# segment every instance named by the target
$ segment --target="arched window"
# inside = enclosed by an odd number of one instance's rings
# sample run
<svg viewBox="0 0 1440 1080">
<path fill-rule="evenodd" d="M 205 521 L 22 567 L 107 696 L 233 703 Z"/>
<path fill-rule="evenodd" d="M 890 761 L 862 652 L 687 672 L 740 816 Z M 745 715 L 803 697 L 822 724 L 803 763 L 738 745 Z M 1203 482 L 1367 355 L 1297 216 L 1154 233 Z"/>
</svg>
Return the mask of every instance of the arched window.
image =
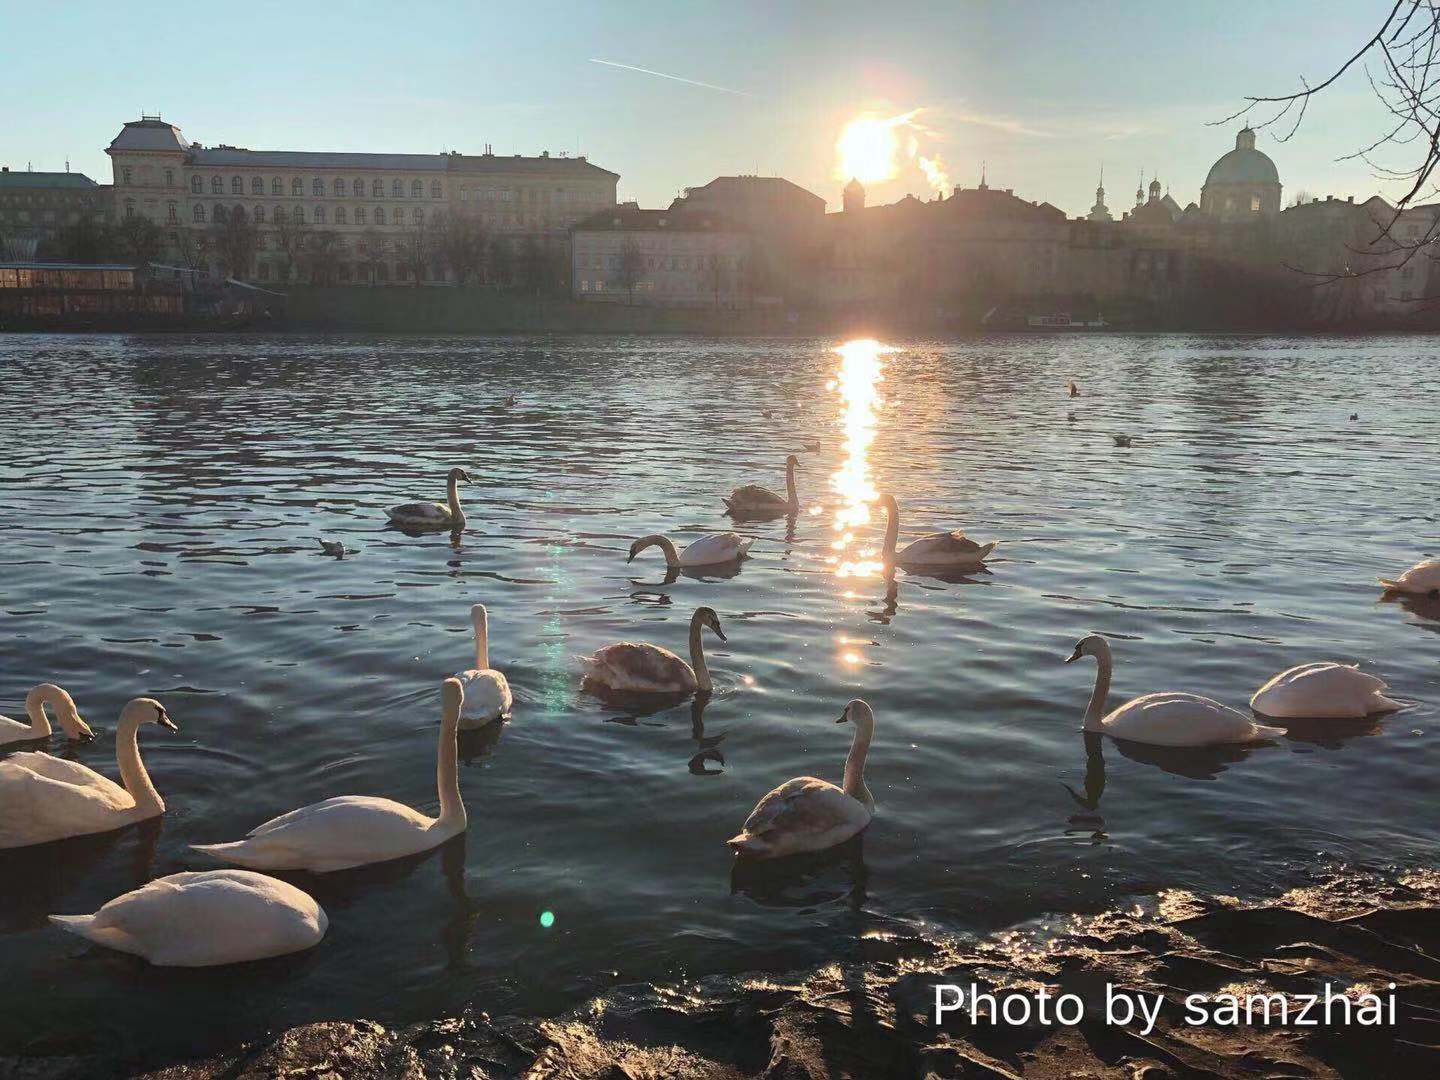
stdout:
<svg viewBox="0 0 1440 1080">
<path fill-rule="evenodd" d="M 223 192 L 223 182 L 222 178 L 218 176 L 212 176 L 211 183 L 211 192 L 214 194 L 219 194 Z"/>
<path fill-rule="evenodd" d="M 374 212 L 374 224 L 381 225 L 385 224 L 385 214 L 383 208 L 377 207 Z"/>
<path fill-rule="evenodd" d="M 198 203 L 193 206 L 193 217 L 195 222 L 203 224 L 206 220 L 206 207 L 202 204 Z"/>
<path fill-rule="evenodd" d="M 346 193 L 346 182 L 344 178 L 336 178 L 333 183 L 333 192 L 336 197 L 343 197 Z"/>
<path fill-rule="evenodd" d="M 315 177 L 312 181 L 312 193 L 316 196 L 324 196 L 325 192 L 325 185 L 323 179 Z"/>
<path fill-rule="evenodd" d="M 412 211 L 412 219 L 417 223 L 423 222 L 424 217 L 424 209 L 421 207 L 415 207 Z"/>
<path fill-rule="evenodd" d="M 271 194 L 278 196 L 283 194 L 283 184 L 281 178 L 277 177 L 273 177 L 271 183 Z"/>
<path fill-rule="evenodd" d="M 347 215 L 345 207 L 341 206 L 336 208 L 335 213 L 335 223 L 338 225 L 342 225 L 346 224 Z"/>
<path fill-rule="evenodd" d="M 381 199 L 384 195 L 384 188 L 383 181 L 377 178 L 372 181 L 372 197 Z"/>
<path fill-rule="evenodd" d="M 363 179 L 357 178 L 352 183 L 352 190 L 355 197 L 363 197 L 365 192 L 365 184 Z"/>
<path fill-rule="evenodd" d="M 391 192 L 392 197 L 400 198 L 404 196 L 404 190 L 403 183 L 399 178 L 392 179 Z"/>
<path fill-rule="evenodd" d="M 251 193 L 254 195 L 263 195 L 265 190 L 263 178 L 256 176 L 251 178 Z"/>
<path fill-rule="evenodd" d="M 242 222 L 247 221 L 247 215 L 242 205 L 236 204 L 231 211 L 231 215 L 234 220 Z"/>
<path fill-rule="evenodd" d="M 410 189 L 410 196 L 413 198 L 421 198 L 423 195 L 423 185 L 420 180 L 416 179 L 412 181 Z"/>
<path fill-rule="evenodd" d="M 244 185 L 243 178 L 239 176 L 232 176 L 231 181 L 231 194 L 244 194 Z"/>
<path fill-rule="evenodd" d="M 313 221 L 317 224 L 324 224 L 326 220 L 325 206 L 316 206 L 313 211 Z"/>
<path fill-rule="evenodd" d="M 355 224 L 360 225 L 366 224 L 366 210 L 362 207 L 357 207 L 355 211 Z"/>
<path fill-rule="evenodd" d="M 295 176 L 291 181 L 291 196 L 299 196 L 303 195 L 303 187 L 302 180 Z"/>
<path fill-rule="evenodd" d="M 213 221 L 223 223 L 227 218 L 227 213 L 226 208 L 223 204 L 215 203 L 213 209 Z"/>
<path fill-rule="evenodd" d="M 255 205 L 253 212 L 253 219 L 257 224 L 265 222 L 265 208 L 261 205 Z"/>
<path fill-rule="evenodd" d="M 284 206 L 275 206 L 272 212 L 272 221 L 276 224 L 280 224 L 284 222 L 285 218 L 285 210 Z"/>
<path fill-rule="evenodd" d="M 190 186 L 192 193 L 199 194 L 203 193 L 203 181 L 199 175 L 191 175 Z"/>
<path fill-rule="evenodd" d="M 442 198 L 442 187 L 441 182 L 437 179 L 431 181 L 430 194 L 432 198 Z"/>
<path fill-rule="evenodd" d="M 299 224 L 304 222 L 304 213 L 302 205 L 297 205 L 293 207 L 292 214 L 292 219 L 295 223 Z"/>
</svg>

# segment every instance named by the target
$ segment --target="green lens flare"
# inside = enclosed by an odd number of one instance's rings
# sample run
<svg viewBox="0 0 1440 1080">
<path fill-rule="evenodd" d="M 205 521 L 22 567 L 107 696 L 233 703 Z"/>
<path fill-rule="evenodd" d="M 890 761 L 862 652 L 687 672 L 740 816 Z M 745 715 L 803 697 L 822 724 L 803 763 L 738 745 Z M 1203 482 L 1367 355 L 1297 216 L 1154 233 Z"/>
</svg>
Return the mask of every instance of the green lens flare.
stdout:
<svg viewBox="0 0 1440 1080">
<path fill-rule="evenodd" d="M 541 913 L 539 920 L 541 926 L 547 929 L 553 926 L 555 922 L 555 916 L 553 912 L 547 910 Z"/>
</svg>

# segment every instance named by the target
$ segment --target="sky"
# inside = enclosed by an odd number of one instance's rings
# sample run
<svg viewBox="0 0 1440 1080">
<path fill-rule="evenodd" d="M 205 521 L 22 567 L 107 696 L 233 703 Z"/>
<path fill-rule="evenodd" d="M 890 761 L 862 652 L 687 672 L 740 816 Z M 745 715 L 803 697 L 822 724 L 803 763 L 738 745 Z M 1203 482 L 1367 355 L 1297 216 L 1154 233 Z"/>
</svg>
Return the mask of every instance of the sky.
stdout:
<svg viewBox="0 0 1440 1080">
<path fill-rule="evenodd" d="M 1013 0 L 697 2 L 376 2 L 183 5 L 135 2 L 0 0 L 0 165 L 80 172 L 109 183 L 107 145 L 125 121 L 158 112 L 192 141 L 265 149 L 412 152 L 580 153 L 620 175 L 619 196 L 662 207 L 686 187 L 737 172 L 784 176 L 839 206 L 838 137 L 855 117 L 913 114 L 900 145 L 914 139 L 916 155 L 901 157 L 895 178 L 870 184 L 871 204 L 933 191 L 918 158 L 936 163 L 952 185 L 975 186 L 984 167 L 989 184 L 1079 215 L 1089 210 L 1102 164 L 1110 209 L 1129 208 L 1140 175 L 1157 176 L 1181 205 L 1197 200 L 1209 165 L 1232 146 L 1239 121 L 1212 127 L 1254 94 L 1286 93 L 1326 75 L 1378 29 L 1391 0 L 1204 0 L 1195 4 Z M 1301 129 L 1285 143 L 1263 129 L 1257 145 L 1277 162 L 1287 204 L 1297 195 L 1395 194 L 1363 162 L 1336 160 L 1374 138 L 1384 120 L 1359 69 L 1314 102 Z"/>
</svg>

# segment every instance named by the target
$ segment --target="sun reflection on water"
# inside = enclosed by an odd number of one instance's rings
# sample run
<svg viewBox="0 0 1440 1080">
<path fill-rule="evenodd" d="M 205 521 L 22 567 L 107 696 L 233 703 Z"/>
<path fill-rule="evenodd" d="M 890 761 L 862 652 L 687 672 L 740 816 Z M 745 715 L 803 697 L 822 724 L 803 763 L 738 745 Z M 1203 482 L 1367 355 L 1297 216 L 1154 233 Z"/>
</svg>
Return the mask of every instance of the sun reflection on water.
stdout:
<svg viewBox="0 0 1440 1080">
<path fill-rule="evenodd" d="M 871 577 L 883 571 L 883 562 L 878 559 L 880 547 L 869 539 L 857 540 L 857 536 L 871 518 L 871 504 L 879 497 L 870 477 L 868 456 L 875 437 L 878 421 L 878 409 L 884 404 L 877 385 L 882 381 L 883 355 L 897 350 L 870 339 L 858 339 L 847 342 L 836 349 L 841 359 L 837 377 L 827 385 L 841 398 L 845 458 L 840 468 L 831 476 L 830 486 L 841 498 L 835 517 L 836 537 L 831 546 L 837 554 L 831 559 L 838 577 Z"/>
</svg>

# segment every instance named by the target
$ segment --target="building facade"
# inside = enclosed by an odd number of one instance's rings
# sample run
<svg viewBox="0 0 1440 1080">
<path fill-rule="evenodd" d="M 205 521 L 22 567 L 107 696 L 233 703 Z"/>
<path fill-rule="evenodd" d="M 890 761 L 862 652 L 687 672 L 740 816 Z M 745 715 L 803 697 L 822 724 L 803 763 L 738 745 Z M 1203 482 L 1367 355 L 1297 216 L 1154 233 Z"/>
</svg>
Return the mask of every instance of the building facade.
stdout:
<svg viewBox="0 0 1440 1080">
<path fill-rule="evenodd" d="M 66 227 L 75 225 L 88 216 L 101 221 L 109 217 L 111 206 L 108 189 L 80 173 L 12 171 L 7 167 L 0 167 L 0 258 L 30 260 L 40 257 L 51 258 L 60 254 L 56 249 Z"/>
<path fill-rule="evenodd" d="M 613 204 L 617 176 L 580 159 L 486 155 L 259 151 L 226 145 L 208 147 L 186 141 L 179 128 L 156 116 L 127 123 L 107 149 L 113 167 L 115 215 L 120 220 L 141 215 L 165 230 L 178 258 L 193 266 L 212 266 L 227 274 L 261 281 L 316 280 L 378 284 L 440 280 L 448 276 L 442 232 L 452 216 L 468 218 L 482 230 L 486 243 L 509 257 L 529 242 L 563 244 L 569 226 L 600 207 Z M 238 212 L 257 228 L 256 246 L 251 267 L 223 266 L 215 233 Z"/>
<path fill-rule="evenodd" d="M 706 211 L 641 210 L 631 203 L 598 212 L 572 229 L 572 296 L 580 301 L 632 303 L 684 307 L 736 307 L 750 300 L 749 261 L 751 250 L 751 232 Z"/>
</svg>

